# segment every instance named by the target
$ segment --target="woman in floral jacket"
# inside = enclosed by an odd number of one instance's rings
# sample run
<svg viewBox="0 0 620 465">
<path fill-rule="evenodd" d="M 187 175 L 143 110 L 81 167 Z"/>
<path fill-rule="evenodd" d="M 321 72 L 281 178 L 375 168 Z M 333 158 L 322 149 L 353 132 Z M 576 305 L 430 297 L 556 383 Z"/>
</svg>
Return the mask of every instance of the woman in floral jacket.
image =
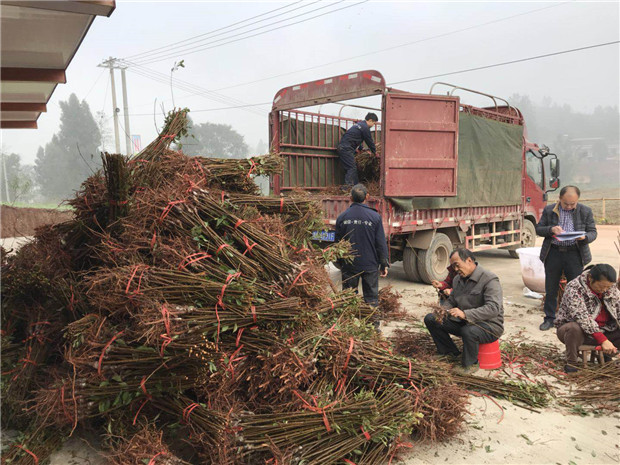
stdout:
<svg viewBox="0 0 620 465">
<path fill-rule="evenodd" d="M 558 338 L 566 345 L 567 359 L 566 372 L 574 372 L 578 370 L 578 347 L 584 344 L 598 346 L 600 345 L 605 355 L 609 357 L 617 353 L 620 346 L 620 292 L 616 283 L 617 276 L 613 267 L 606 264 L 599 264 L 584 272 L 578 277 L 567 284 L 555 322 Z"/>
</svg>

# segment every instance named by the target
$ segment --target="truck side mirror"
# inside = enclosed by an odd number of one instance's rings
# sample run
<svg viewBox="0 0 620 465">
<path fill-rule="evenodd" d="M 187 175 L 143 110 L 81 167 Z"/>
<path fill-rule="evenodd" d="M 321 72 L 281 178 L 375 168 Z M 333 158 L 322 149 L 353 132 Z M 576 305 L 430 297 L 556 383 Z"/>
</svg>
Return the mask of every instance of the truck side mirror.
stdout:
<svg viewBox="0 0 620 465">
<path fill-rule="evenodd" d="M 555 177 L 550 180 L 550 187 L 554 189 L 554 190 L 558 188 L 559 186 L 560 181 L 559 178 L 555 178 Z"/>
<path fill-rule="evenodd" d="M 560 163 L 559 159 L 556 157 L 550 160 L 550 172 L 552 180 L 559 178 L 560 172 Z M 557 187 L 558 186 L 553 186 L 553 184 L 550 185 L 553 187 Z"/>
</svg>

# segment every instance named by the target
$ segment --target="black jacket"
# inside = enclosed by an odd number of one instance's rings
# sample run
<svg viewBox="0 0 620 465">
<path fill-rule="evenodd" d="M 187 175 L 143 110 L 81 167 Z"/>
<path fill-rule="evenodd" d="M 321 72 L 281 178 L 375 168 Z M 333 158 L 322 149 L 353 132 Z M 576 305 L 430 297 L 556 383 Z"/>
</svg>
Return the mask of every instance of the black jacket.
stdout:
<svg viewBox="0 0 620 465">
<path fill-rule="evenodd" d="M 354 151 L 362 146 L 362 141 L 364 141 L 372 152 L 372 153 L 376 153 L 376 149 L 374 141 L 373 141 L 370 129 L 366 121 L 359 121 L 346 131 L 339 143 L 339 149 L 341 150 Z"/>
<path fill-rule="evenodd" d="M 388 267 L 388 256 L 387 245 L 381 217 L 377 211 L 365 204 L 359 203 L 354 203 L 336 219 L 336 241 L 346 239 L 351 242 L 355 257 L 352 264 L 345 264 L 342 266 L 355 271 L 377 271 L 380 265 L 382 270 Z"/>
<path fill-rule="evenodd" d="M 586 231 L 586 239 L 577 242 L 578 247 L 582 260 L 584 266 L 589 263 L 592 259 L 589 243 L 593 242 L 597 237 L 597 232 L 591 208 L 578 202 L 573 212 L 573 223 L 575 231 Z M 545 237 L 542 247 L 540 256 L 540 260 L 544 262 L 549 252 L 553 235 L 550 228 L 559 225 L 559 201 L 558 203 L 547 205 L 544 209 L 539 222 L 536 227 L 536 233 L 540 236 Z"/>
</svg>

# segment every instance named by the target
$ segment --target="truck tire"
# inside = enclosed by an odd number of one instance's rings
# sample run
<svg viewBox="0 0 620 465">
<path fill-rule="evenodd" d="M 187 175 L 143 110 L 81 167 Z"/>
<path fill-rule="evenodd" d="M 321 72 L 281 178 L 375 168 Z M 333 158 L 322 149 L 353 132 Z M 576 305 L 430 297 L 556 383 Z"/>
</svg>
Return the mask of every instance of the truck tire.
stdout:
<svg viewBox="0 0 620 465">
<path fill-rule="evenodd" d="M 449 265 L 449 257 L 452 250 L 452 243 L 448 236 L 442 233 L 437 233 L 433 238 L 427 250 L 420 250 L 418 253 L 418 272 L 422 281 L 429 284 L 434 280 L 442 280 L 446 278 L 447 274 L 447 268 Z"/>
<path fill-rule="evenodd" d="M 518 247 L 534 247 L 536 240 L 536 232 L 534 224 L 529 219 L 523 219 L 523 227 L 521 237 L 521 245 Z M 518 258 L 518 254 L 516 253 L 516 249 L 508 250 L 511 258 Z"/>
<path fill-rule="evenodd" d="M 421 282 L 420 276 L 418 272 L 418 259 L 419 249 L 415 249 L 410 247 L 405 247 L 403 254 L 403 267 L 407 280 L 414 282 Z"/>
</svg>

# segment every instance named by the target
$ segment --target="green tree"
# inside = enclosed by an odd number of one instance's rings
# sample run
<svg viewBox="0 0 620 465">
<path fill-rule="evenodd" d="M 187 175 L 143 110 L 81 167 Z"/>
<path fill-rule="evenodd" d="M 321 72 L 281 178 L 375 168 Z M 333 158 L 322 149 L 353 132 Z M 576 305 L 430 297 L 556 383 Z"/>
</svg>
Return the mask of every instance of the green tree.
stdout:
<svg viewBox="0 0 620 465">
<path fill-rule="evenodd" d="M 230 125 L 209 123 L 203 123 L 201 124 L 192 124 L 189 131 L 190 136 L 182 138 L 180 142 L 183 152 L 190 156 L 200 156 L 218 158 L 243 158 L 247 156 L 249 150 L 242 135 L 235 131 Z"/>
<path fill-rule="evenodd" d="M 21 164 L 21 159 L 19 155 L 14 153 L 0 153 L 1 161 L 0 168 L 2 171 L 1 180 L 2 188 L 0 194 L 1 203 L 27 202 L 33 199 L 34 191 L 34 181 L 31 166 Z"/>
<path fill-rule="evenodd" d="M 98 149 L 101 142 L 100 131 L 88 105 L 84 100 L 80 102 L 75 94 L 71 94 L 68 100 L 60 103 L 61 112 L 59 132 L 53 136 L 51 141 L 44 148 L 40 147 L 37 154 L 35 170 L 42 196 L 49 200 L 60 200 L 71 197 L 85 179 L 102 165 Z"/>
</svg>

